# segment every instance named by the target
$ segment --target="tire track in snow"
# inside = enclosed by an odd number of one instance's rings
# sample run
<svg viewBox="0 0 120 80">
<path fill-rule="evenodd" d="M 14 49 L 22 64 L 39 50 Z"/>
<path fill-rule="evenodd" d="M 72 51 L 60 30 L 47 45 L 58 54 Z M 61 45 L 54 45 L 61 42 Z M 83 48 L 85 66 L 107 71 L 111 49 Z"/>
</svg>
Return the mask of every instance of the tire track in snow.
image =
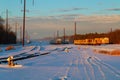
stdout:
<svg viewBox="0 0 120 80">
<path fill-rule="evenodd" d="M 61 67 L 59 71 L 61 72 L 57 72 L 57 73 L 53 75 L 53 79 L 48 79 L 51 80 L 65 80 L 63 79 L 67 80 L 71 80 L 75 78 L 75 80 L 77 79 L 78 80 L 83 80 L 82 77 L 83 76 L 75 76 L 77 77 L 73 76 L 75 74 L 80 75 L 80 71 L 78 67 L 79 61 L 79 56 L 73 53 L 75 52 L 71 51 L 70 55 L 69 53 L 68 55 L 72 56 L 70 61 L 68 61 L 70 62 L 66 64 L 66 63 L 62 66 L 64 67 Z M 68 66 L 66 68 L 66 70 L 64 66 Z M 64 73 L 60 71 L 63 71 L 64 69 Z M 74 71 L 74 72 L 73 73 L 73 71 Z"/>
<path fill-rule="evenodd" d="M 81 71 L 79 68 L 79 54 L 75 55 L 77 54 L 72 55 L 74 56 L 74 58 L 71 64 L 71 67 L 67 70 L 66 75 L 68 75 L 68 79 L 75 80 L 83 80 L 81 75 L 82 75 L 80 71 Z M 70 73 L 71 73 L 71 74 L 70 75 Z M 77 76 L 76 77 L 76 75 L 77 75 Z M 78 75 L 79 75 L 79 76 L 78 77 Z"/>
<path fill-rule="evenodd" d="M 80 64 L 82 65 L 83 68 L 83 72 L 82 73 L 83 73 L 83 79 L 80 80 L 86 80 L 87 79 L 87 80 L 90 80 L 89 76 L 88 77 L 87 69 L 84 63 L 84 59 L 83 59 L 82 53 L 80 52 L 79 60 L 80 59 Z M 85 76 L 87 76 L 85 77 Z M 84 66 L 84 67 L 83 66 Z M 82 71 L 82 70 L 81 70 Z M 87 78 L 86 78 L 87 77 Z"/>
<path fill-rule="evenodd" d="M 91 80 L 96 80 L 95 77 L 94 68 L 90 62 L 89 61 L 90 54 L 88 53 L 90 52 L 88 47 L 84 47 L 82 52 L 84 55 L 83 54 L 84 62 L 86 65 L 88 74 L 90 78 L 90 80 L 93 79 Z"/>
<path fill-rule="evenodd" d="M 75 80 L 87 80 L 85 79 L 89 80 L 90 80 L 90 79 L 87 73 L 87 68 L 83 66 L 86 64 L 84 64 L 84 60 L 82 54 L 82 50 L 76 47 L 75 50 L 72 51 L 76 51 L 71 53 L 75 54 L 74 66 L 75 64 L 76 66 L 76 70 L 75 68 L 76 73 L 80 74 L 78 75 L 79 77 L 79 79 L 74 79 Z M 72 79 L 72 80 L 73 80 L 73 79 Z"/>
<path fill-rule="evenodd" d="M 70 76 L 69 72 L 73 63 L 73 60 L 72 60 L 67 68 L 65 72 L 65 76 L 71 77 Z"/>
<path fill-rule="evenodd" d="M 58 72 L 53 76 L 57 78 L 53 79 L 54 80 L 64 80 L 64 78 L 67 78 L 65 80 L 67 80 L 68 77 L 69 80 L 73 80 L 70 78 L 73 78 L 73 74 L 72 76 L 73 72 L 70 72 L 75 70 L 75 73 L 77 71 L 76 68 L 72 67 L 75 65 L 76 59 L 75 60 L 73 59 L 68 63 L 70 64 L 66 64 L 65 62 L 64 66 L 68 66 L 65 70 L 64 74 L 63 72 L 61 73 L 62 70 L 64 70 L 65 67 L 62 67 L 60 70 L 60 72 Z M 80 80 L 81 80 L 81 79 L 80 78 Z"/>
<path fill-rule="evenodd" d="M 69 61 L 71 62 L 68 64 L 64 63 L 63 67 L 59 68 L 59 71 L 58 72 L 54 74 L 52 78 L 49 78 L 49 80 L 64 80 L 64 78 L 67 78 L 71 67 L 73 63 L 73 61 Z M 64 75 L 63 72 L 60 71 L 64 70 L 64 66 L 68 66 L 65 70 Z"/>
<path fill-rule="evenodd" d="M 86 68 L 87 73 L 90 79 L 91 80 L 95 80 L 94 68 L 93 67 L 89 61 L 89 56 L 87 51 L 83 51 L 84 56 L 83 54 L 84 65 Z"/>
<path fill-rule="evenodd" d="M 120 78 L 120 71 L 117 70 L 117 69 L 110 65 L 106 63 L 95 57 L 94 56 L 94 60 L 99 66 L 100 64 L 100 66 L 105 68 L 105 71 L 107 68 L 109 72 L 114 75 L 118 78 Z"/>
<path fill-rule="evenodd" d="M 50 80 L 67 80 L 67 79 L 69 76 L 69 72 L 73 63 L 73 59 L 71 59 L 68 63 L 64 63 L 59 69 L 58 72 L 56 72 L 53 76 L 48 79 Z M 59 52 L 63 52 L 63 48 L 58 48 L 60 49 L 56 48 L 56 50 L 53 50 Z M 54 51 L 52 51 L 52 52 L 53 52 Z M 63 72 L 62 73 L 62 71 L 63 71 Z"/>
<path fill-rule="evenodd" d="M 87 67 L 85 61 L 84 62 L 85 58 L 83 54 L 85 53 L 82 51 L 81 52 L 81 57 L 82 63 L 84 67 L 84 72 L 86 76 L 87 80 L 91 80 L 90 79 L 89 75 L 87 71 Z"/>
<path fill-rule="evenodd" d="M 93 57 L 90 59 L 89 60 L 91 64 L 96 66 L 97 67 L 99 72 L 100 72 L 102 80 L 106 80 L 105 74 L 104 73 L 101 67 L 101 66 L 98 65 L 93 59 Z M 97 78 L 97 77 L 96 76 L 96 78 Z M 100 80 L 101 80 L 101 79 L 100 78 Z"/>
</svg>

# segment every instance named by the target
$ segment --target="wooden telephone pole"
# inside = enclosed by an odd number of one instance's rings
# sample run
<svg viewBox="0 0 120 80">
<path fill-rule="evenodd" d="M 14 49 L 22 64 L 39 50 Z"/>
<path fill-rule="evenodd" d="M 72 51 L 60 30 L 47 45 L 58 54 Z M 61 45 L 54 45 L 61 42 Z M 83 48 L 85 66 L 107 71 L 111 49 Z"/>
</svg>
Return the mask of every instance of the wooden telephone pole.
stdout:
<svg viewBox="0 0 120 80">
<path fill-rule="evenodd" d="M 22 27 L 20 25 L 20 42 L 22 42 Z"/>
<path fill-rule="evenodd" d="M 64 30 L 64 40 L 63 38 L 65 44 L 65 38 L 66 36 L 65 31 L 65 27 Z"/>
<path fill-rule="evenodd" d="M 6 33 L 8 30 L 8 8 L 6 11 Z"/>
<path fill-rule="evenodd" d="M 74 41 L 76 38 L 76 21 L 74 24 Z"/>
<path fill-rule="evenodd" d="M 25 29 L 26 17 L 25 19 L 26 15 L 26 0 L 24 0 L 24 4 L 23 17 L 23 37 L 22 44 L 24 48 L 25 40 Z M 34 0 L 33 0 L 33 4 L 34 4 Z M 22 3 L 22 0 L 21 1 Z"/>
<path fill-rule="evenodd" d="M 8 9 L 6 9 L 6 43 L 8 43 Z"/>
<path fill-rule="evenodd" d="M 24 8 L 23 12 L 24 10 L 23 15 L 23 37 L 22 44 L 24 48 L 25 38 L 25 22 L 26 10 L 26 0 L 24 0 Z"/>
<path fill-rule="evenodd" d="M 57 38 L 59 38 L 59 30 L 57 30 Z"/>
</svg>

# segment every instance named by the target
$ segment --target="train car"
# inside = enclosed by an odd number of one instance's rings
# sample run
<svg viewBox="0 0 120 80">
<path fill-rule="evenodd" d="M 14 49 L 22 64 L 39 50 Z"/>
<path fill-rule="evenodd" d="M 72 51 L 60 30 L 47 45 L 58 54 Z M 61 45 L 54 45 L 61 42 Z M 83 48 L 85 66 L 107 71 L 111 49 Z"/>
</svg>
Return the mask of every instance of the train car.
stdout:
<svg viewBox="0 0 120 80">
<path fill-rule="evenodd" d="M 50 43 L 51 44 L 69 44 L 69 40 L 68 39 L 64 40 L 60 38 L 56 38 L 58 39 L 51 40 Z"/>
<path fill-rule="evenodd" d="M 109 44 L 109 38 L 107 37 L 103 37 L 105 38 L 100 38 L 88 39 L 75 40 L 74 39 L 74 44 L 77 45 L 96 45 L 105 44 Z"/>
<path fill-rule="evenodd" d="M 50 44 L 61 44 L 62 42 L 63 41 L 59 38 L 57 39 L 52 40 L 51 39 Z"/>
</svg>

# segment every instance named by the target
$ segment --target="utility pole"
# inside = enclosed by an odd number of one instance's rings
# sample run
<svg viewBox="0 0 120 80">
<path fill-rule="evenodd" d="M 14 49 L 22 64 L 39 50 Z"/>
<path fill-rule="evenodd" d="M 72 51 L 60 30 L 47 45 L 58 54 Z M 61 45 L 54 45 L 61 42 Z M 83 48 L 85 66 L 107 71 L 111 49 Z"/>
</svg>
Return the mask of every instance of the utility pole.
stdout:
<svg viewBox="0 0 120 80">
<path fill-rule="evenodd" d="M 59 30 L 57 30 L 57 38 L 59 38 Z"/>
<path fill-rule="evenodd" d="M 17 29 L 18 25 L 16 21 L 15 25 L 15 29 L 16 39 L 16 43 L 17 41 Z"/>
<path fill-rule="evenodd" d="M 74 41 L 76 38 L 76 21 L 74 24 Z"/>
<path fill-rule="evenodd" d="M 109 32 L 112 32 L 113 31 L 111 27 L 111 31 Z"/>
<path fill-rule="evenodd" d="M 26 14 L 26 0 L 24 0 L 24 4 L 23 15 L 23 37 L 22 44 L 24 48 L 25 38 L 25 26 L 26 20 L 25 22 L 26 18 L 25 20 Z M 34 0 L 33 0 L 33 4 L 34 4 Z M 22 0 L 21 0 L 21 4 L 22 2 Z"/>
<path fill-rule="evenodd" d="M 66 36 L 65 31 L 65 27 L 64 30 L 64 44 L 65 42 L 65 38 Z"/>
<path fill-rule="evenodd" d="M 24 0 L 24 8 L 23 12 L 24 10 L 23 15 L 23 37 L 22 44 L 24 48 L 25 38 L 25 22 L 26 10 L 26 0 Z"/>
<path fill-rule="evenodd" d="M 74 23 L 75 25 L 75 37 L 76 35 L 76 22 Z"/>
<path fill-rule="evenodd" d="M 22 27 L 20 25 L 20 42 L 22 42 Z"/>
<path fill-rule="evenodd" d="M 6 43 L 8 43 L 8 9 L 6 9 Z"/>
<path fill-rule="evenodd" d="M 8 30 L 8 9 L 6 9 L 6 33 Z"/>
<path fill-rule="evenodd" d="M 54 31 L 54 41 L 56 38 L 56 33 Z"/>
</svg>

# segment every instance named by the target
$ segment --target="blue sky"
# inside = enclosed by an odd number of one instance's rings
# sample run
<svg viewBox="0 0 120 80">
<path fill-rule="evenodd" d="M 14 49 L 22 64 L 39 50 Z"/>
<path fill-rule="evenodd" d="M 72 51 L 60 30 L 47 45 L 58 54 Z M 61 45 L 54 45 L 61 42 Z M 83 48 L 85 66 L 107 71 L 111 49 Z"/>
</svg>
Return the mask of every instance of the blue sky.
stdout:
<svg viewBox="0 0 120 80">
<path fill-rule="evenodd" d="M 119 25 L 120 19 L 120 0 L 34 0 L 34 5 L 32 4 L 33 0 L 26 0 L 27 2 L 27 8 L 28 12 L 26 14 L 27 17 L 26 22 L 26 28 L 30 34 L 31 36 L 31 38 L 36 38 L 40 37 L 40 38 L 52 36 L 57 30 L 60 30 L 61 35 L 62 35 L 62 31 L 65 26 L 66 30 L 66 31 L 68 35 L 74 34 L 73 33 L 74 20 L 75 21 L 77 21 L 77 32 L 80 34 L 92 32 L 106 32 L 110 30 L 110 28 L 117 29 L 119 28 L 120 24 Z M 20 11 L 23 10 L 23 2 L 22 4 L 21 1 L 22 0 L 0 0 L 0 16 L 4 18 L 5 18 L 5 12 L 7 8 L 9 11 L 9 20 L 11 24 L 15 23 L 16 22 L 20 25 L 22 26 L 22 17 L 23 13 Z"/>
<path fill-rule="evenodd" d="M 27 10 L 31 11 L 28 13 L 30 17 L 31 16 L 49 16 L 53 15 L 66 14 L 82 14 L 86 15 L 99 14 L 119 14 L 119 12 L 118 11 L 114 12 L 116 10 L 114 9 L 119 9 L 120 7 L 119 5 L 120 1 L 120 0 L 34 0 L 34 1 L 34 7 L 32 3 L 33 1 L 33 0 L 26 0 L 27 2 Z M 0 10 L 1 12 L 5 12 L 6 8 L 7 10 L 8 8 L 11 14 L 11 16 L 22 16 L 21 9 L 22 11 L 23 5 L 22 3 L 21 5 L 21 0 L 1 0 L 0 3 Z M 111 11 L 108 10 L 111 9 Z M 76 11 L 75 9 L 76 7 Z M 22 1 L 23 3 L 23 0 Z"/>
</svg>

